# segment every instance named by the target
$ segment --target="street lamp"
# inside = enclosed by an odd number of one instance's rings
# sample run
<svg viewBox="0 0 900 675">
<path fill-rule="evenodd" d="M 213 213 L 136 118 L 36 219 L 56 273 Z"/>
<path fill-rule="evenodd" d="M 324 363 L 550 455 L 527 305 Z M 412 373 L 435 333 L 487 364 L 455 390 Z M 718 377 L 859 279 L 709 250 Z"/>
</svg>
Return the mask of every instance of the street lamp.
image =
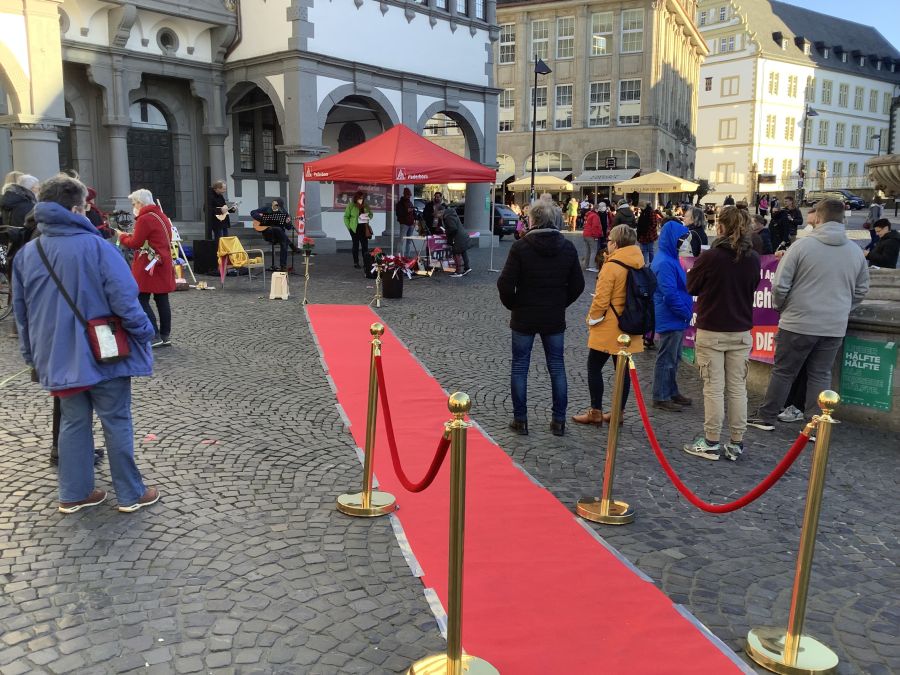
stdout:
<svg viewBox="0 0 900 675">
<path fill-rule="evenodd" d="M 877 139 L 878 141 L 878 145 L 877 154 L 880 155 L 881 149 L 882 136 L 882 132 L 877 133 L 879 134 L 875 134 L 869 137 L 870 140 L 874 140 Z"/>
<path fill-rule="evenodd" d="M 805 150 L 807 134 L 807 125 L 810 123 L 808 118 L 818 116 L 818 112 L 806 105 L 802 122 L 802 136 L 800 162 L 800 166 L 798 170 L 800 177 L 795 195 L 796 197 L 795 202 L 799 208 L 804 202 L 805 156 Z"/>
<path fill-rule="evenodd" d="M 550 74 L 552 71 L 544 62 L 535 55 L 534 74 L 534 85 L 532 95 L 533 102 L 532 121 L 532 150 L 531 157 L 532 161 L 531 172 L 530 195 L 530 204 L 536 199 L 535 189 L 536 139 L 537 122 L 536 117 L 537 85 L 538 75 L 543 75 Z"/>
</svg>

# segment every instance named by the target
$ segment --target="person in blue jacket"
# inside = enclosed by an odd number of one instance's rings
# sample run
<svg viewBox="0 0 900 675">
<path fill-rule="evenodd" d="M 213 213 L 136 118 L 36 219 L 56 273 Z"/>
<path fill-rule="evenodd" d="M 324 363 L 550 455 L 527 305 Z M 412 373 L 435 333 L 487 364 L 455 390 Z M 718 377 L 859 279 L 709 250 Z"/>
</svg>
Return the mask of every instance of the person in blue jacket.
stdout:
<svg viewBox="0 0 900 675">
<path fill-rule="evenodd" d="M 690 322 L 693 310 L 692 296 L 687 292 L 686 274 L 679 261 L 679 245 L 689 233 L 688 227 L 673 219 L 665 223 L 659 237 L 658 250 L 650 267 L 658 280 L 654 297 L 656 330 L 660 337 L 653 381 L 653 407 L 669 411 L 678 411 L 692 403 L 691 399 L 680 394 L 676 379 L 684 333 Z"/>
<path fill-rule="evenodd" d="M 59 436 L 59 512 L 70 513 L 104 502 L 108 493 L 94 486 L 94 466 L 93 411 L 99 416 L 104 432 L 111 474 L 120 512 L 132 512 L 159 500 L 159 490 L 145 486 L 134 459 L 131 407 L 131 376 L 151 376 L 153 362 L 150 345 L 155 331 L 139 303 L 137 284 L 121 255 L 101 235 L 85 216 L 87 187 L 62 173 L 42 184 L 34 214 L 41 237 L 28 242 L 14 259 L 13 302 L 21 352 L 27 364 L 34 368 L 41 386 L 60 401 L 61 418 Z M 114 363 L 100 363 L 94 358 L 85 330 L 54 281 L 37 248 L 38 241 L 60 283 L 86 320 L 117 315 L 128 334 L 129 357 Z"/>
</svg>

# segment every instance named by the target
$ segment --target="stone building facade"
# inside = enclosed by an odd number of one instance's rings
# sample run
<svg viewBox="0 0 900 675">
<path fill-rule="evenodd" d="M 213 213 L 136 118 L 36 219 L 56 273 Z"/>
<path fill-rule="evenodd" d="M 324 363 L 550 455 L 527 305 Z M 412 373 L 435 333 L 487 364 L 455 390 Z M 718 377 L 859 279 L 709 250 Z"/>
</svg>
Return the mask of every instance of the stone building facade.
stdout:
<svg viewBox="0 0 900 675">
<path fill-rule="evenodd" d="M 888 150 L 892 102 L 900 91 L 900 54 L 875 28 L 774 0 L 699 0 L 698 25 L 711 53 L 701 67 L 697 176 L 709 179 L 716 189 L 707 200 L 721 203 L 727 194 L 752 202 L 758 193 L 792 194 L 800 188 L 801 154 L 805 165 L 805 191 L 847 189 L 870 195 L 873 184 L 866 175 L 866 161 Z M 804 130 L 804 109 L 812 110 Z"/>
<path fill-rule="evenodd" d="M 102 207 L 126 207 L 128 194 L 138 186 L 151 189 L 177 223 L 203 223 L 207 186 L 216 179 L 226 179 L 230 199 L 240 200 L 240 216 L 277 195 L 296 205 L 305 163 L 368 139 L 399 122 L 421 133 L 432 116 L 442 112 L 462 130 L 468 157 L 492 165 L 496 154 L 496 91 L 493 86 L 492 41 L 497 38 L 495 0 L 428 0 L 418 3 L 395 0 L 335 0 L 327 3 L 299 0 L 195 0 L 189 5 L 177 0 L 0 0 L 0 173 L 15 168 L 46 178 L 61 168 L 74 168 L 99 194 Z M 307 184 L 307 226 L 312 236 L 345 239 L 346 231 L 330 185 Z M 487 187 L 471 186 L 473 196 L 483 202 Z M 385 222 L 385 213 L 376 214 L 375 227 Z"/>
<path fill-rule="evenodd" d="M 610 0 L 549 2 L 545 0 L 498 0 L 499 37 L 495 46 L 496 85 L 500 90 L 498 113 L 498 162 L 501 182 L 528 175 L 531 169 L 532 113 L 535 56 L 543 60 L 554 72 L 537 76 L 537 110 L 536 171 L 576 181 L 579 192 L 591 192 L 600 185 L 600 194 L 607 194 L 610 186 L 636 174 L 662 170 L 687 178 L 694 176 L 697 92 L 700 63 L 707 49 L 694 24 L 695 0 Z"/>
</svg>

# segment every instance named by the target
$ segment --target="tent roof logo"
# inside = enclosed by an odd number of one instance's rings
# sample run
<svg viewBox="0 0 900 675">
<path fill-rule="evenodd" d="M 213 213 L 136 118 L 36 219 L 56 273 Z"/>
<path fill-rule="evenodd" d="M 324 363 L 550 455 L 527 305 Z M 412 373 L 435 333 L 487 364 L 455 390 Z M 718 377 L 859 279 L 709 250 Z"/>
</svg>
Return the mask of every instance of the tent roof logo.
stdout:
<svg viewBox="0 0 900 675">
<path fill-rule="evenodd" d="M 400 168 L 398 168 L 396 178 L 399 181 L 406 180 L 406 177 L 404 169 Z"/>
<path fill-rule="evenodd" d="M 308 165 L 306 166 L 305 175 L 307 177 L 312 177 L 312 171 L 310 166 Z"/>
</svg>

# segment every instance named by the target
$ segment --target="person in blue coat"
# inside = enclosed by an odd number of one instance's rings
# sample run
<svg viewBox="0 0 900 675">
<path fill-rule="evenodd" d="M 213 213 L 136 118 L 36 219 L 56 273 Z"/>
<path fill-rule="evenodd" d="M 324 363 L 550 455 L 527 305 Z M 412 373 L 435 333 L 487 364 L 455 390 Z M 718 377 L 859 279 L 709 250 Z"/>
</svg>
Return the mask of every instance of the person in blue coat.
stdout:
<svg viewBox="0 0 900 675">
<path fill-rule="evenodd" d="M 77 180 L 61 174 L 42 184 L 34 214 L 41 237 L 26 244 L 14 259 L 13 302 L 21 353 L 26 363 L 34 368 L 41 386 L 60 401 L 61 418 L 59 436 L 59 512 L 70 513 L 104 502 L 108 493 L 94 486 L 94 466 L 93 411 L 98 415 L 104 431 L 112 481 L 121 512 L 132 512 L 159 500 L 159 490 L 145 486 L 134 459 L 131 408 L 131 376 L 151 376 L 153 362 L 150 345 L 154 329 L 138 301 L 138 288 L 126 263 L 113 246 L 107 242 L 85 216 L 87 188 Z M 94 357 L 85 330 L 52 277 L 37 248 L 38 241 L 60 283 L 86 320 L 117 315 L 127 333 L 131 353 L 126 359 L 113 363 L 99 363 Z"/>
<path fill-rule="evenodd" d="M 673 219 L 665 223 L 659 237 L 658 250 L 650 267 L 658 280 L 654 297 L 656 330 L 660 337 L 653 381 L 653 407 L 669 411 L 680 411 L 683 406 L 691 405 L 691 399 L 680 394 L 676 379 L 684 333 L 690 322 L 693 310 L 693 300 L 686 287 L 686 274 L 679 261 L 679 245 L 689 233 L 688 227 Z"/>
</svg>

